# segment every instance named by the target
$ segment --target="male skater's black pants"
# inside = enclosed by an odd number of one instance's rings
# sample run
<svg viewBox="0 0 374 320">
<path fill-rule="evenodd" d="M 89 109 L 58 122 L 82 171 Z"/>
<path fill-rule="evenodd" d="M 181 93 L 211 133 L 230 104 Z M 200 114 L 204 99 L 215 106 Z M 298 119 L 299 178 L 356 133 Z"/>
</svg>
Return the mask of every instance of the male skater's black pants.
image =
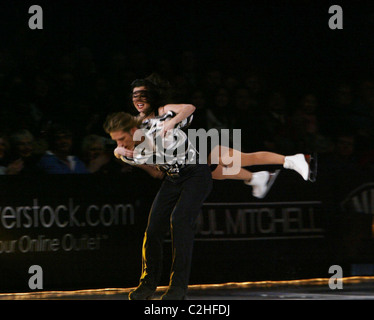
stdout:
<svg viewBox="0 0 374 320">
<path fill-rule="evenodd" d="M 148 223 L 143 242 L 142 263 L 142 271 L 141 282 L 145 282 L 148 287 L 155 288 L 158 284 L 161 274 L 163 255 L 163 241 L 168 230 L 170 230 L 172 239 L 172 265 L 169 285 L 187 289 L 190 272 L 196 219 L 202 207 L 203 203 L 211 191 L 212 185 L 212 181 L 211 172 L 208 165 L 199 165 L 188 165 L 180 171 L 180 176 L 176 178 L 166 177 L 159 191 L 154 200 L 150 213 Z"/>
</svg>

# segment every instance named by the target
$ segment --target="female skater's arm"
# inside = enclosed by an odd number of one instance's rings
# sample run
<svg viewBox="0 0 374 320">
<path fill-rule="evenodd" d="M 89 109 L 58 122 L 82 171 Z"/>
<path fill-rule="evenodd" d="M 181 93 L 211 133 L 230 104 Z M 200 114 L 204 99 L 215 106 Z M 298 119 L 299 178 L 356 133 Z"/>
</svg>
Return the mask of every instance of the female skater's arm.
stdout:
<svg viewBox="0 0 374 320">
<path fill-rule="evenodd" d="M 159 108 L 158 113 L 159 111 L 159 115 L 162 115 L 170 111 L 174 112 L 177 115 L 171 119 L 164 124 L 164 132 L 165 134 L 168 130 L 172 129 L 179 123 L 183 120 L 190 116 L 196 109 L 196 107 L 190 104 L 169 104 Z"/>
</svg>

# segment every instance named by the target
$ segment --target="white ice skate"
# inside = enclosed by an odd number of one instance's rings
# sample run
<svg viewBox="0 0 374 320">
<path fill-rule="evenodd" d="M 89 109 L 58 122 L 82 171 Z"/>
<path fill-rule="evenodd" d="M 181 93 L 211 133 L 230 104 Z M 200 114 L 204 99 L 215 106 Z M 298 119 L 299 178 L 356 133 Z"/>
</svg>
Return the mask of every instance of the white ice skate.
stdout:
<svg viewBox="0 0 374 320">
<path fill-rule="evenodd" d="M 245 181 L 244 183 L 248 185 L 252 186 L 252 194 L 254 197 L 262 199 L 263 198 L 267 195 L 269 191 L 280 171 L 281 170 L 277 170 L 274 172 L 262 171 L 253 173 L 252 178 L 250 181 Z"/>
<path fill-rule="evenodd" d="M 285 157 L 284 168 L 294 170 L 300 174 L 305 181 L 310 180 L 308 181 L 315 182 L 317 173 L 317 155 L 315 154 L 311 155 L 298 154 L 291 156 L 287 156 Z"/>
</svg>

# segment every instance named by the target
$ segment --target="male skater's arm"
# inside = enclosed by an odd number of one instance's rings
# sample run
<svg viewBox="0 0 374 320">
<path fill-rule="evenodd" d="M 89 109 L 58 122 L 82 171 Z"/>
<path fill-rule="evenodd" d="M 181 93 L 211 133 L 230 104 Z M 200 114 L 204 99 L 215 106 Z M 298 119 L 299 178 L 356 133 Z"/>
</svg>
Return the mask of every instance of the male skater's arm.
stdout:
<svg viewBox="0 0 374 320">
<path fill-rule="evenodd" d="M 155 166 L 144 164 L 137 164 L 133 158 L 133 151 L 122 147 L 118 147 L 114 150 L 114 154 L 116 158 L 121 160 L 126 163 L 139 168 L 145 171 L 149 174 L 154 178 L 159 179 L 163 179 L 165 175 L 165 173 L 161 171 L 157 168 Z"/>
</svg>

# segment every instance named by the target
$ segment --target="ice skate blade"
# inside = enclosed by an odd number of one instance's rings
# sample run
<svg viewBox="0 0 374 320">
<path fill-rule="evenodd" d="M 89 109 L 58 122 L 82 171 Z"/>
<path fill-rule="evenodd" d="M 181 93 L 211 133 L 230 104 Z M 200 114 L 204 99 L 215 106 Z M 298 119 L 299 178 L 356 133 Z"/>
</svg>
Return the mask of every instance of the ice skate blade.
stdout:
<svg viewBox="0 0 374 320">
<path fill-rule="evenodd" d="M 311 153 L 313 154 L 305 155 L 305 159 L 307 162 L 309 167 L 308 180 L 311 182 L 315 182 L 317 178 L 317 172 L 318 162 L 318 158 L 317 153 Z"/>
</svg>

